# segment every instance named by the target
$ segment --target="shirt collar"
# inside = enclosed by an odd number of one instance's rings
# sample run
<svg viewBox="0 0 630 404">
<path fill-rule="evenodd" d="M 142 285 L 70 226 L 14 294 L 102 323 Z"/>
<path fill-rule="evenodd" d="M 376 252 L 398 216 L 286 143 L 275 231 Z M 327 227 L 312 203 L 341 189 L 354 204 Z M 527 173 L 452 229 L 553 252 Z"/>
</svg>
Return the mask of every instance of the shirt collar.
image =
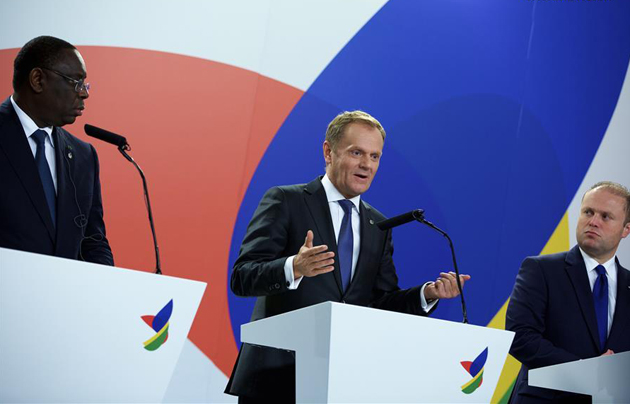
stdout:
<svg viewBox="0 0 630 404">
<path fill-rule="evenodd" d="M 608 275 L 614 272 L 615 268 L 615 255 L 609 260 L 603 264 L 599 264 L 595 259 L 591 257 L 586 253 L 579 247 L 579 249 L 583 257 L 587 272 L 594 271 L 598 265 L 602 265 L 605 269 Z"/>
<path fill-rule="evenodd" d="M 46 132 L 48 136 L 51 145 L 54 147 L 54 143 L 52 137 L 52 126 L 43 128 L 39 128 L 32 118 L 21 109 L 14 100 L 12 95 L 10 98 L 13 107 L 19 119 L 24 131 L 27 138 L 29 138 L 36 130 L 40 129 Z"/>
<path fill-rule="evenodd" d="M 321 182 L 324 188 L 327 198 L 328 202 L 335 202 L 341 200 L 346 199 L 337 189 L 326 174 L 322 179 Z M 356 209 L 359 211 L 360 195 L 354 197 L 347 200 L 352 202 Z"/>
</svg>

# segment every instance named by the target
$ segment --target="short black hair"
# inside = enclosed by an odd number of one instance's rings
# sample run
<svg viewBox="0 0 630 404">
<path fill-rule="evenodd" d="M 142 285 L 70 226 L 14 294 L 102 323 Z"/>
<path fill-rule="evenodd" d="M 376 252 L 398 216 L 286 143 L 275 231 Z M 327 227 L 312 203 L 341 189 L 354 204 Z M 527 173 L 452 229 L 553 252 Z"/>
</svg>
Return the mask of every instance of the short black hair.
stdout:
<svg viewBox="0 0 630 404">
<path fill-rule="evenodd" d="M 32 69 L 39 67 L 42 68 L 52 68 L 56 63 L 62 50 L 67 49 L 76 49 L 73 45 L 61 39 L 50 36 L 39 36 L 26 43 L 18 53 L 14 61 L 13 90 L 17 91 L 20 86 L 26 81 Z"/>
</svg>

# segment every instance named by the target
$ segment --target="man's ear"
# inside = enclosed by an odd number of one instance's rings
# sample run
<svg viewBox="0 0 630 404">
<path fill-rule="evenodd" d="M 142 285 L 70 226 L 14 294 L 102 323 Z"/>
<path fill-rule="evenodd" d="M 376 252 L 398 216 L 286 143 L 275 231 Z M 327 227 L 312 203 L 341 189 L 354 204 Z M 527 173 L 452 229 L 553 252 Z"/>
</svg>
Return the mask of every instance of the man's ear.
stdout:
<svg viewBox="0 0 630 404">
<path fill-rule="evenodd" d="M 629 233 L 630 235 L 630 222 L 628 222 L 624 227 L 623 231 L 622 232 L 622 239 L 628 236 Z"/>
<path fill-rule="evenodd" d="M 30 71 L 29 76 L 29 85 L 33 92 L 40 94 L 39 93 L 43 92 L 44 84 L 46 80 L 43 70 L 40 68 L 35 68 Z"/>
<path fill-rule="evenodd" d="M 331 163 L 332 148 L 328 142 L 329 141 L 324 141 L 323 146 L 323 150 L 325 161 L 327 165 Z"/>
</svg>

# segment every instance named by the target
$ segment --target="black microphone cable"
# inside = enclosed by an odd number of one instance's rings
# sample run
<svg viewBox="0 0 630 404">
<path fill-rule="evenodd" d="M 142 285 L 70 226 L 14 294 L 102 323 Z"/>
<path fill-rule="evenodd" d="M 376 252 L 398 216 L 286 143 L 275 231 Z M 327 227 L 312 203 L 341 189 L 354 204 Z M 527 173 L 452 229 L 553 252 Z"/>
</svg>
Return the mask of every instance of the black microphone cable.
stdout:
<svg viewBox="0 0 630 404">
<path fill-rule="evenodd" d="M 65 146 L 65 150 L 61 152 L 66 162 L 68 178 L 72 186 L 73 190 L 74 201 L 78 211 L 78 215 L 73 218 L 74 224 L 80 229 L 81 235 L 81 239 L 79 242 L 79 257 L 82 261 L 86 261 L 82 252 L 83 246 L 83 242 L 87 240 L 97 241 L 97 242 L 105 240 L 105 235 L 100 232 L 90 235 L 86 235 L 86 230 L 88 222 L 87 216 L 83 213 L 79 203 L 77 187 L 73 177 L 73 170 L 71 161 L 74 157 L 73 151 L 73 147 L 64 141 Z M 61 134 L 58 134 L 58 139 L 61 140 Z"/>
</svg>

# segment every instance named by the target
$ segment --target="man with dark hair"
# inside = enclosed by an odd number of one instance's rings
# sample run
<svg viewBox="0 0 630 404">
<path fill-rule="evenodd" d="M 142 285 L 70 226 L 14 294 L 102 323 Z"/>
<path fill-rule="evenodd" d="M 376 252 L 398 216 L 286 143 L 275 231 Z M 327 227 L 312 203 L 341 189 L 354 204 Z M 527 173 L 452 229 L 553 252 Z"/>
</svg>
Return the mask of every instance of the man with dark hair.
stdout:
<svg viewBox="0 0 630 404">
<path fill-rule="evenodd" d="M 60 127 L 74 122 L 82 113 L 85 101 L 89 96 L 89 84 L 85 82 L 87 75 L 84 61 L 78 50 L 66 41 L 48 36 L 40 36 L 28 42 L 19 52 L 14 62 L 13 95 L 0 104 L 0 228 L 0 247 L 87 261 L 109 265 L 114 264 L 111 250 L 105 234 L 97 153 L 92 146 L 76 138 Z"/>
<path fill-rule="evenodd" d="M 457 297 L 459 293 L 454 273 L 441 273 L 438 280 L 405 290 L 400 290 L 392 256 L 393 252 L 391 230 L 382 231 L 374 224 L 386 218 L 360 197 L 368 190 L 379 166 L 386 132 L 376 119 L 361 110 L 339 114 L 329 125 L 323 145 L 323 153 L 326 164 L 326 174 L 307 184 L 274 187 L 265 194 L 248 227 L 231 278 L 231 289 L 238 296 L 258 296 L 251 319 L 257 320 L 327 301 L 340 302 L 426 316 L 434 309 L 438 299 Z M 287 351 L 243 344 L 226 390 L 228 394 L 239 395 L 239 402 L 295 402 L 295 358 Z M 471 277 L 463 274 L 460 278 L 462 284 Z"/>
<path fill-rule="evenodd" d="M 619 264 L 616 254 L 620 241 L 630 234 L 630 192 L 622 185 L 607 181 L 596 184 L 583 195 L 576 233 L 577 246 L 567 252 L 542 256 L 526 258 L 519 271 L 507 310 L 506 328 L 516 333 L 510 353 L 523 364 L 512 393 L 512 403 L 562 402 L 590 402 L 590 397 L 528 386 L 528 370 L 535 368 L 604 355 L 609 355 L 630 350 L 630 272 Z"/>
</svg>

